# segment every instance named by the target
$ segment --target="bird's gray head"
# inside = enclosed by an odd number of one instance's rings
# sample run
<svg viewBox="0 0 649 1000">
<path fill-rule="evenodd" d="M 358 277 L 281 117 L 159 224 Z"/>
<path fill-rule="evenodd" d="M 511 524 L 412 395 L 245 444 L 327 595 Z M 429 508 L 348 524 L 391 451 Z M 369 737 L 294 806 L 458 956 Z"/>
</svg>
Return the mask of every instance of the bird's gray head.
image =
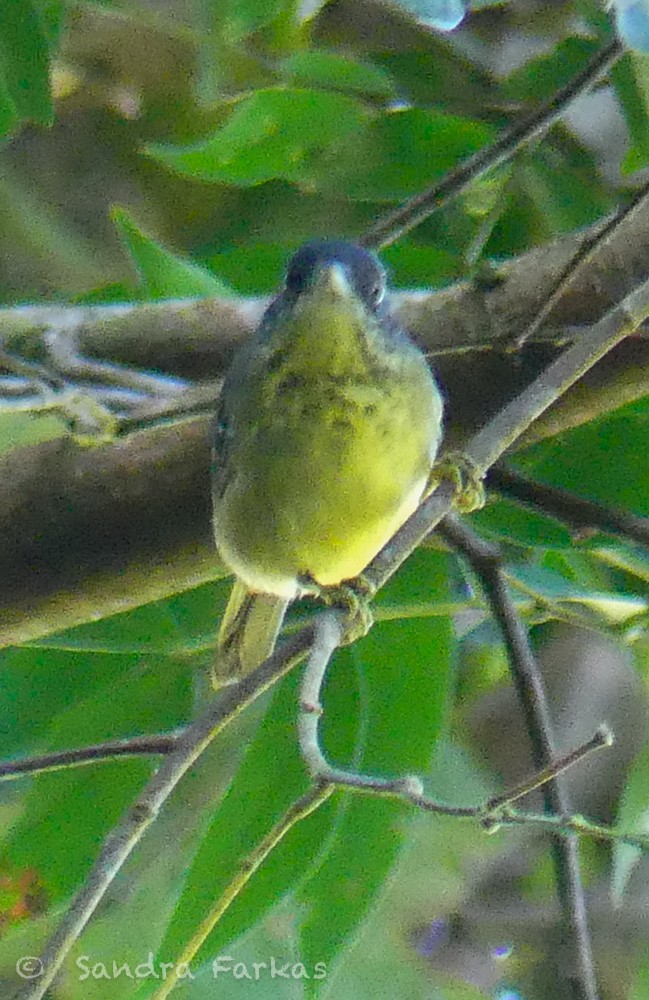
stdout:
<svg viewBox="0 0 649 1000">
<path fill-rule="evenodd" d="M 386 277 L 384 269 L 374 254 L 356 245 L 343 241 L 319 239 L 304 244 L 294 255 L 288 265 L 286 280 L 286 291 L 296 295 L 313 287 L 323 274 L 328 273 L 334 275 L 338 273 L 369 310 L 374 310 L 381 302 L 385 293 Z"/>
</svg>

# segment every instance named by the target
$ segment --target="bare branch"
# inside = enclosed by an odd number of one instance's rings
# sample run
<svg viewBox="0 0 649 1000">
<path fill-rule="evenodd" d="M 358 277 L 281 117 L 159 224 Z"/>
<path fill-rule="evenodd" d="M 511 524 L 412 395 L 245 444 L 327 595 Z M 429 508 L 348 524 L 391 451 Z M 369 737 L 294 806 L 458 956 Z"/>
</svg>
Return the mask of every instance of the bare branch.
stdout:
<svg viewBox="0 0 649 1000">
<path fill-rule="evenodd" d="M 541 107 L 505 131 L 503 135 L 490 146 L 482 149 L 444 176 L 439 183 L 408 200 L 401 206 L 381 219 L 369 230 L 364 239 L 365 245 L 374 248 L 384 247 L 394 242 L 427 218 L 450 198 L 465 190 L 468 185 L 480 175 L 506 161 L 515 151 L 543 135 L 558 119 L 577 95 L 585 92 L 607 72 L 624 51 L 622 43 L 616 38 L 593 57 L 587 65 L 564 87 L 559 90 Z"/>
<path fill-rule="evenodd" d="M 0 781 L 11 780 L 27 775 L 39 774 L 94 763 L 114 760 L 123 757 L 127 757 L 159 754 L 164 755 L 170 753 L 175 747 L 181 732 L 173 734 L 161 734 L 134 737 L 67 750 L 49 753 L 15 760 L 0 762 Z"/>
<path fill-rule="evenodd" d="M 633 292 L 572 346 L 567 349 L 536 379 L 471 438 L 464 452 L 478 474 L 483 474 L 519 439 L 525 439 L 527 429 L 549 407 L 586 371 L 625 337 L 634 331 L 649 313 L 649 280 Z M 426 535 L 452 507 L 454 488 L 449 482 L 442 482 L 441 486 L 421 505 L 366 569 L 364 576 L 378 589 L 424 539 Z"/>
<path fill-rule="evenodd" d="M 526 341 L 535 337 L 546 322 L 561 299 L 567 292 L 572 284 L 578 280 L 579 274 L 587 278 L 587 270 L 600 252 L 606 243 L 614 239 L 615 235 L 636 212 L 646 211 L 649 194 L 649 184 L 644 184 L 628 205 L 623 205 L 599 226 L 593 227 L 589 233 L 576 250 L 574 256 L 568 263 L 558 278 L 555 286 L 544 304 L 528 327 L 519 334 L 516 340 L 516 345 L 519 349 Z"/>
<path fill-rule="evenodd" d="M 73 944 L 80 934 L 117 873 L 177 783 L 227 722 L 301 658 L 313 642 L 313 629 L 307 628 L 285 644 L 256 670 L 218 695 L 198 721 L 187 729 L 119 827 L 108 837 L 86 884 L 75 899 L 42 955 L 45 973 L 37 982 L 15 993 L 15 1000 L 41 1000 Z M 484 472 L 526 427 L 585 370 L 644 319 L 649 309 L 649 282 L 630 296 L 598 324 L 577 344 L 570 348 L 537 380 L 469 442 L 467 454 L 478 472 Z M 366 575 L 376 586 L 381 585 L 398 567 L 406 556 L 451 507 L 455 488 L 446 480 L 408 521 L 368 568 Z M 416 789 L 401 788 L 401 792 L 415 795 Z"/>
<path fill-rule="evenodd" d="M 224 570 L 216 556 L 210 524 L 209 469 L 209 422 L 205 419 L 182 422 L 135 434 L 109 447 L 85 448 L 65 437 L 0 457 L 0 604 L 0 645 L 20 644 L 98 617 L 113 614 L 223 576 Z"/>
</svg>

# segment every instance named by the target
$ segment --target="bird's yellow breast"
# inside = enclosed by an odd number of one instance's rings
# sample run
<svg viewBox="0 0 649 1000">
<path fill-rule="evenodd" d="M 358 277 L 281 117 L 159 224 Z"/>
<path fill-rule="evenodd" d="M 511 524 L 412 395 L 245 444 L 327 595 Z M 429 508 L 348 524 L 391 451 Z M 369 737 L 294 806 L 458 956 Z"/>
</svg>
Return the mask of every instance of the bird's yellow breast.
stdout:
<svg viewBox="0 0 649 1000">
<path fill-rule="evenodd" d="M 291 597 L 299 587 L 300 578 L 309 577 L 324 585 L 335 584 L 358 575 L 418 505 L 441 437 L 441 397 L 422 356 L 409 345 L 406 351 L 386 349 L 363 327 L 358 312 L 342 306 L 338 311 L 307 303 L 304 309 L 291 316 L 263 360 L 248 370 L 244 406 L 237 412 L 228 480 L 215 512 L 216 539 L 223 558 L 249 588 Z"/>
</svg>

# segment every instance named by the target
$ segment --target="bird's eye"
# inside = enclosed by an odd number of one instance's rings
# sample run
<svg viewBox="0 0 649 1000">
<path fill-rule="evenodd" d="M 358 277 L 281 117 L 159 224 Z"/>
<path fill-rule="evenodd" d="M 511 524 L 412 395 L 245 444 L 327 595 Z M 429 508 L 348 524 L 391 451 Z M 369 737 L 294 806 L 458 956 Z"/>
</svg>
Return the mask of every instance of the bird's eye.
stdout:
<svg viewBox="0 0 649 1000">
<path fill-rule="evenodd" d="M 385 285 L 382 281 L 378 281 L 369 288 L 367 297 L 370 304 L 374 307 L 379 305 L 383 299 L 385 294 Z"/>
</svg>

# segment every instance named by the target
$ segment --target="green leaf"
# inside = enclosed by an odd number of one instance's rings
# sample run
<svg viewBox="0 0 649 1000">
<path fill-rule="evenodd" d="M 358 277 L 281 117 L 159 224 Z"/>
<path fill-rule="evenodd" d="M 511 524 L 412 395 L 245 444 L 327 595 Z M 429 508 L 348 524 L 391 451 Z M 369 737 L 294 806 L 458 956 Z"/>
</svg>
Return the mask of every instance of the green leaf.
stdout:
<svg viewBox="0 0 649 1000">
<path fill-rule="evenodd" d="M 416 47 L 395 46 L 388 51 L 382 48 L 373 53 L 374 62 L 379 63 L 387 69 L 400 94 L 413 105 L 425 108 L 430 107 L 478 117 L 495 106 L 500 97 L 500 89 L 489 72 L 461 54 L 457 46 L 450 46 L 443 38 L 431 32 L 420 32 Z"/>
<path fill-rule="evenodd" d="M 644 747 L 634 762 L 629 773 L 616 818 L 615 828 L 626 834 L 649 835 L 649 747 Z M 635 867 L 643 854 L 640 849 L 625 843 L 615 842 L 613 850 L 612 883 L 613 900 L 620 905 Z"/>
<path fill-rule="evenodd" d="M 181 796 L 176 796 L 168 803 L 138 850 L 137 858 L 120 875 L 119 891 L 111 896 L 110 906 L 88 925 L 66 963 L 70 973 L 66 986 L 66 1000 L 108 1000 L 129 1000 L 140 993 L 142 979 L 135 978 L 134 970 L 146 962 L 150 952 L 155 953 L 173 913 L 187 867 L 191 862 L 197 838 L 202 834 L 207 816 L 218 800 L 220 789 L 209 769 L 202 767 L 199 779 L 194 771 L 191 782 L 184 786 Z M 83 974 L 96 963 L 103 963 L 111 974 L 114 960 L 118 966 L 129 964 L 133 979 L 124 974 L 112 977 L 110 981 Z M 147 979 L 146 995 L 151 995 L 155 980 Z"/>
<path fill-rule="evenodd" d="M 293 801 L 306 789 L 308 782 L 298 747 L 295 723 L 297 707 L 297 676 L 296 672 L 276 687 L 266 716 L 254 739 L 249 743 L 243 762 L 221 806 L 217 811 L 191 866 L 173 921 L 161 949 L 162 957 L 177 956 L 196 927 L 238 871 L 241 864 Z M 210 936 L 200 954 L 211 957 L 255 923 L 274 904 L 302 874 L 309 859 L 315 855 L 335 818 L 339 806 L 331 799 L 315 813 L 291 830 L 231 906 Z"/>
<path fill-rule="evenodd" d="M 551 53 L 538 56 L 528 60 L 512 72 L 503 82 L 503 95 L 512 101 L 543 101 L 548 99 L 560 88 L 565 86 L 588 62 L 600 47 L 596 41 L 582 37 L 573 36 L 562 40 Z"/>
<path fill-rule="evenodd" d="M 515 464 L 522 471 L 549 484 L 561 486 L 589 499 L 631 510 L 638 514 L 649 515 L 649 465 L 638 460 L 638 456 L 649 453 L 649 400 L 645 398 L 551 439 L 539 443 L 516 455 Z"/>
<path fill-rule="evenodd" d="M 644 56 L 629 51 L 616 63 L 611 72 L 611 78 L 624 115 L 629 132 L 630 144 L 622 162 L 622 171 L 626 176 L 646 166 L 649 161 L 649 60 Z"/>
<path fill-rule="evenodd" d="M 295 247 L 293 243 L 266 242 L 260 243 L 256 242 L 250 243 L 232 243 L 225 246 L 221 245 L 217 253 L 210 254 L 209 262 L 235 286 L 240 294 L 254 295 L 275 293 L 282 283 L 287 261 Z"/>
<path fill-rule="evenodd" d="M 410 1000 L 442 1000 L 447 981 L 416 948 L 418 942 L 426 947 L 424 925 L 440 911 L 435 905 L 431 910 L 431 900 L 454 900 L 461 894 L 467 859 L 472 867 L 496 849 L 491 838 L 486 838 L 477 824 L 464 824 L 451 817 L 414 812 L 408 817 L 406 840 L 395 867 L 390 873 L 358 932 L 346 945 L 322 986 L 324 996 L 329 1000 L 342 996 L 365 1000 L 391 1000 L 395 997 L 406 997 Z M 496 790 L 493 783 L 486 784 L 476 765 L 465 752 L 442 737 L 438 741 L 428 783 L 432 795 L 448 803 L 473 805 L 484 800 Z"/>
<path fill-rule="evenodd" d="M 318 180 L 321 189 L 357 200 L 389 201 L 402 199 L 419 192 L 456 165 L 459 160 L 475 152 L 493 139 L 494 129 L 477 121 L 418 108 L 407 108 L 386 112 L 373 118 L 355 135 L 353 143 L 346 144 L 329 163 L 327 170 Z"/>
<path fill-rule="evenodd" d="M 377 621 L 406 620 L 423 617 L 443 617 L 467 608 L 468 600 L 466 596 L 459 597 L 451 591 L 447 582 L 443 578 L 440 586 L 440 558 L 446 570 L 445 558 L 437 551 L 421 548 L 413 553 L 399 571 L 382 589 L 373 603 L 373 610 Z"/>
<path fill-rule="evenodd" d="M 566 133 L 555 137 L 554 143 L 545 143 L 538 150 L 526 155 L 519 165 L 519 182 L 533 199 L 552 234 L 570 230 L 591 223 L 610 209 L 610 200 L 597 176 L 597 171 L 591 155 Z"/>
<path fill-rule="evenodd" d="M 649 994 L 649 952 L 645 951 L 640 960 L 640 963 L 633 978 L 632 984 L 626 1000 L 645 1000 Z"/>
<path fill-rule="evenodd" d="M 65 25 L 66 9 L 63 0 L 31 0 L 38 12 L 44 36 L 49 46 L 51 52 L 59 43 L 62 31 Z"/>
<path fill-rule="evenodd" d="M 592 622 L 611 626 L 627 624 L 638 616 L 646 613 L 649 606 L 649 600 L 634 594 L 615 591 L 600 591 L 591 589 L 581 576 L 574 580 L 546 566 L 523 563 L 510 570 L 511 578 L 519 582 L 525 590 L 534 594 L 543 602 L 549 602 L 559 609 L 564 608 L 569 612 L 572 606 L 576 606 L 584 617 L 584 625 L 592 618 Z"/>
<path fill-rule="evenodd" d="M 302 183 L 312 182 L 324 155 L 338 155 L 362 126 L 369 113 L 360 103 L 347 96 L 313 90 L 270 88 L 258 90 L 235 103 L 233 110 L 225 123 L 206 141 L 185 149 L 161 146 L 148 147 L 148 154 L 176 171 L 202 180 L 240 185 L 255 185 L 276 178 Z"/>
<path fill-rule="evenodd" d="M 591 550 L 591 554 L 606 564 L 634 577 L 649 584 L 649 556 L 644 548 L 640 546 L 633 546 L 626 544 L 618 544 L 604 547 L 600 545 Z"/>
<path fill-rule="evenodd" d="M 14 865 L 34 868 L 44 882 L 50 903 L 56 903 L 66 897 L 78 886 L 93 862 L 102 838 L 120 817 L 155 766 L 154 758 L 121 760 L 46 774 L 30 779 L 22 816 L 3 842 L 3 855 Z M 82 654 L 77 661 L 86 671 L 99 674 L 102 683 L 84 697 L 73 697 L 69 706 L 53 717 L 46 741 L 47 750 L 63 749 L 141 733 L 173 729 L 186 720 L 192 701 L 192 675 L 183 664 L 172 660 L 150 660 L 146 666 L 138 658 Z M 38 667 L 53 657 L 57 663 L 62 654 L 33 651 L 30 675 L 34 688 L 38 689 Z"/>
<path fill-rule="evenodd" d="M 483 509 L 472 514 L 470 520 L 477 530 L 486 532 L 493 538 L 526 547 L 543 548 L 571 548 L 574 543 L 573 536 L 560 522 L 541 513 L 529 509 L 508 499 L 501 498 L 490 500 Z"/>
<path fill-rule="evenodd" d="M 235 722 L 202 756 L 178 791 L 166 804 L 135 853 L 120 872 L 117 891 L 111 893 L 109 905 L 102 907 L 84 931 L 66 962 L 66 1000 L 130 1000 L 135 996 L 149 999 L 156 980 L 136 978 L 132 971 L 147 960 L 149 952 L 155 953 L 171 919 L 186 873 L 201 837 L 220 799 L 249 735 L 247 728 Z M 50 934 L 61 912 L 54 909 L 44 918 L 28 920 L 3 933 L 0 943 L 0 977 L 5 973 L 15 976 L 16 961 L 21 956 L 40 952 L 47 924 Z M 83 977 L 84 969 L 101 961 L 111 973 L 114 960 L 120 966 L 127 962 L 132 970 L 131 978 L 125 973 L 110 980 Z M 86 769 L 90 776 L 107 765 L 97 763 Z M 75 962 L 85 955 L 81 966 Z"/>
<path fill-rule="evenodd" d="M 2 67 L 0 61 L 0 136 L 9 134 L 18 125 L 20 118 L 14 102 L 11 98 L 8 89 L 2 76 Z"/>
<path fill-rule="evenodd" d="M 228 580 L 217 583 L 208 583 L 165 599 L 149 603 L 136 608 L 48 636 L 33 643 L 32 647 L 80 652 L 131 653 L 153 653 L 165 655 L 183 655 L 215 648 L 217 625 L 228 598 L 232 583 Z"/>
<path fill-rule="evenodd" d="M 285 10 L 291 10 L 294 5 L 292 0 L 209 0 L 209 4 L 205 4 L 212 12 L 228 41 L 232 44 L 239 41 L 268 24 L 281 14 Z"/>
<path fill-rule="evenodd" d="M 171 253 L 158 242 L 140 230 L 124 208 L 114 207 L 111 214 L 122 239 L 128 250 L 137 268 L 142 289 L 148 299 L 159 299 L 178 297 L 228 296 L 235 294 L 231 288 L 207 270 L 185 258 Z"/>
<path fill-rule="evenodd" d="M 124 660 L 94 660 L 68 653 L 15 648 L 3 650 L 0 654 L 0 755 L 4 757 L 33 754 L 39 750 L 47 739 L 54 719 L 68 706 L 90 697 L 109 680 L 117 684 L 126 668 Z M 97 667 L 100 662 L 104 670 L 103 674 Z"/>
<path fill-rule="evenodd" d="M 342 651 L 332 665 L 324 696 L 323 743 L 333 763 L 344 766 L 361 766 L 379 774 L 396 775 L 428 767 L 446 703 L 450 636 L 449 618 L 430 621 L 415 619 L 379 624 L 352 654 Z M 329 898 L 342 855 L 353 848 L 358 858 L 365 856 L 360 840 L 371 835 L 376 858 L 368 861 L 366 880 L 353 857 L 349 859 L 349 907 L 341 907 L 339 930 L 348 934 L 366 910 L 376 888 L 393 861 L 402 839 L 397 820 L 404 810 L 398 804 L 338 795 L 287 834 L 222 918 L 200 954 L 213 955 L 252 926 L 291 889 L 301 884 L 298 902 L 309 897 L 311 913 L 320 912 L 319 891 Z M 174 920 L 160 954 L 176 955 L 251 851 L 308 784 L 296 737 L 297 676 L 290 676 L 276 691 L 263 724 L 248 748 L 241 767 L 195 858 Z M 435 573 L 429 573 L 427 582 L 433 592 L 444 592 L 447 558 L 436 553 Z M 318 918 L 307 935 L 309 950 L 325 932 Z M 309 891 L 305 877 L 316 879 Z"/>
<path fill-rule="evenodd" d="M 38 7 L 29 0 L 3 0 L 0 24 L 0 75 L 4 81 L 4 86 L 20 117 L 45 125 L 50 125 L 54 119 L 49 84 L 49 54 L 47 41 Z M 2 103 L 0 94 L 0 108 Z"/>
<path fill-rule="evenodd" d="M 297 52 L 280 62 L 278 70 L 293 85 L 312 86 L 359 93 L 382 99 L 393 99 L 396 95 L 396 90 L 389 74 L 383 69 L 324 50 L 303 50 Z"/>
<path fill-rule="evenodd" d="M 517 162 L 511 172 L 507 192 L 507 200 L 493 227 L 485 248 L 485 256 L 497 257 L 508 256 L 521 252 L 533 245 L 549 238 L 555 234 L 548 225 L 533 194 L 526 188 L 524 172 L 519 174 Z"/>
<path fill-rule="evenodd" d="M 214 1000 L 215 996 L 233 997 L 237 1000 L 305 1000 L 304 980 L 292 974 L 292 968 L 299 960 L 292 931 L 294 916 L 290 906 L 281 903 L 276 909 L 273 918 L 263 922 L 242 937 L 224 952 L 214 953 L 202 966 L 192 963 L 191 969 L 195 979 L 181 981 L 174 989 L 174 1000 Z M 286 977 L 273 973 L 271 955 L 278 967 L 289 966 Z M 137 1000 L 147 1000 L 146 996 L 138 993 Z M 312 975 L 318 970 L 305 970 Z"/>
<path fill-rule="evenodd" d="M 46 415 L 40 416 L 36 419 L 32 413 L 9 413 L 0 414 L 0 454 L 19 448 L 35 445 L 43 441 L 50 440 L 64 436 L 66 430 L 62 426 L 60 419 L 55 416 Z"/>
<path fill-rule="evenodd" d="M 433 246 L 418 241 L 416 237 L 404 237 L 381 252 L 381 256 L 389 271 L 392 288 L 433 287 L 448 283 L 450 279 L 461 276 L 464 266 L 461 254 L 443 246 Z"/>
</svg>

